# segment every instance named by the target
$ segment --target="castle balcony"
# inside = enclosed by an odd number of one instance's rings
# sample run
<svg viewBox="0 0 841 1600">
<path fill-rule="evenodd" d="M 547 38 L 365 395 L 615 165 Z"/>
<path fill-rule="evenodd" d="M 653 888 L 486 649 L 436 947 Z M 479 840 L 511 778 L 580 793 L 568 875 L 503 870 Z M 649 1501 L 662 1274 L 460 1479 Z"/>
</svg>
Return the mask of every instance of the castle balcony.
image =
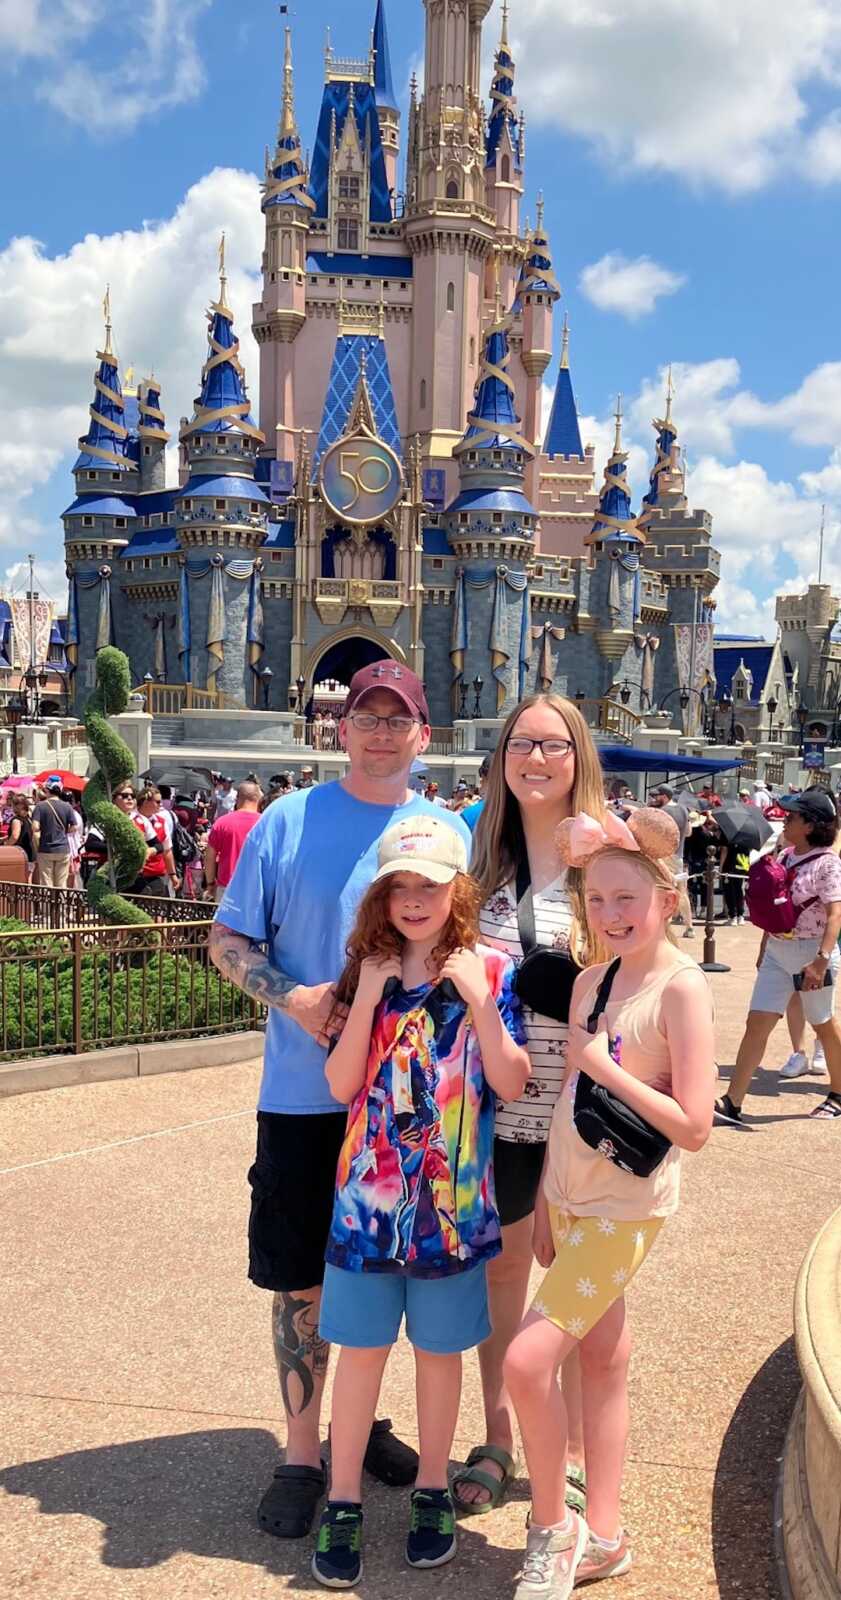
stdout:
<svg viewBox="0 0 841 1600">
<path fill-rule="evenodd" d="M 643 719 L 620 703 L 606 697 L 596 698 L 579 698 L 576 694 L 575 703 L 594 733 L 603 735 L 605 739 L 622 743 L 633 744 L 636 733 Z"/>
<path fill-rule="evenodd" d="M 357 609 L 367 608 L 371 613 L 377 626 L 392 627 L 406 602 L 404 586 L 399 581 L 361 578 L 319 578 L 313 584 L 312 599 L 320 618 L 326 625 L 339 626 L 348 608 Z"/>
<path fill-rule="evenodd" d="M 407 220 L 413 220 L 419 218 L 449 216 L 482 221 L 493 227 L 496 223 L 496 214 L 491 210 L 466 198 L 452 199 L 439 198 L 414 204 L 407 210 Z"/>
</svg>

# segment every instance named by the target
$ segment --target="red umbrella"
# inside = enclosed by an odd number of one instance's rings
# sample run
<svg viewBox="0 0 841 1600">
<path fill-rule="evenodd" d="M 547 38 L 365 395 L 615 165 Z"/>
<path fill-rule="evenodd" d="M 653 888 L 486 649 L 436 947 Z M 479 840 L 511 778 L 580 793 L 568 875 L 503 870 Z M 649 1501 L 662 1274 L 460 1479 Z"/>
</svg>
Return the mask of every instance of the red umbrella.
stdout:
<svg viewBox="0 0 841 1600">
<path fill-rule="evenodd" d="M 88 780 L 76 773 L 67 770 L 54 768 L 45 770 L 36 776 L 34 781 L 38 783 L 48 783 L 59 779 L 62 787 L 81 793 L 87 785 Z"/>
</svg>

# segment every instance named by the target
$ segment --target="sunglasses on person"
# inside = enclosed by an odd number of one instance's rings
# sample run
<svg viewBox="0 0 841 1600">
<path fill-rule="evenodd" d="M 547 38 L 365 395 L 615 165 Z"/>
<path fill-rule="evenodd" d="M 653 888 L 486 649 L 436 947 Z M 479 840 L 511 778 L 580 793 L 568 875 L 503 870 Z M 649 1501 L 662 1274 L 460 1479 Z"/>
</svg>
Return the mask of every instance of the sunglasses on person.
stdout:
<svg viewBox="0 0 841 1600">
<path fill-rule="evenodd" d="M 535 747 L 539 747 L 546 760 L 563 758 L 575 750 L 574 742 L 568 739 L 553 737 L 545 739 L 533 739 L 523 736 L 514 736 L 509 738 L 506 744 L 506 754 L 521 757 L 531 755 Z"/>
<path fill-rule="evenodd" d="M 412 728 L 420 725 L 416 719 L 406 715 L 397 714 L 388 716 L 381 716 L 368 712 L 350 712 L 348 718 L 357 731 L 364 733 L 372 733 L 378 730 L 380 724 L 386 724 L 390 732 L 399 736 L 406 736 Z"/>
<path fill-rule="evenodd" d="M 130 790 L 123 790 L 117 792 L 114 796 L 114 800 L 125 799 L 135 799 L 136 797 L 135 792 Z"/>
</svg>

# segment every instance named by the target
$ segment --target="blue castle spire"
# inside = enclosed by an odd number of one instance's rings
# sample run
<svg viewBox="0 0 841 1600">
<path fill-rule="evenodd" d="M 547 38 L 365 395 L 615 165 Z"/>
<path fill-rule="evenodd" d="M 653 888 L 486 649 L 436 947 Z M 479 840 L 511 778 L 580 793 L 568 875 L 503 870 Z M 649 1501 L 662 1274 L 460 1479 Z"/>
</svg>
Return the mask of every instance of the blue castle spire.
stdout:
<svg viewBox="0 0 841 1600">
<path fill-rule="evenodd" d="M 521 423 L 514 409 L 514 384 L 509 375 L 510 355 L 508 336 L 513 322 L 512 314 L 502 315 L 498 283 L 495 317 L 486 334 L 473 408 L 467 419 L 467 428 L 463 438 L 453 451 L 455 455 L 467 450 L 483 449 L 515 451 L 529 457 L 534 455 L 534 448 L 521 433 Z"/>
<path fill-rule="evenodd" d="M 262 207 L 264 213 L 270 206 L 295 205 L 312 212 L 316 207 L 308 192 L 308 180 L 294 108 L 294 77 L 292 57 L 291 30 L 288 26 L 285 30 L 284 68 L 282 100 L 275 153 L 271 163 L 267 166 Z"/>
<path fill-rule="evenodd" d="M 80 453 L 73 470 L 102 468 L 127 472 L 134 470 L 135 465 L 126 455 L 128 432 L 125 422 L 125 408 L 119 376 L 117 358 L 112 348 L 112 327 L 109 287 L 106 291 L 103 307 L 105 322 L 105 334 L 104 349 L 96 353 L 99 363 L 94 382 L 95 392 L 93 404 L 89 408 L 90 419 L 87 433 L 79 439 Z"/>
<path fill-rule="evenodd" d="M 138 429 L 139 437 L 150 442 L 155 441 L 166 444 L 171 437 L 165 428 L 165 417 L 161 404 L 160 384 L 154 377 L 150 377 L 140 391 L 138 401 L 139 424 Z"/>
<path fill-rule="evenodd" d="M 621 426 L 622 422 L 621 399 L 619 395 L 617 402 L 615 439 L 612 454 L 605 467 L 604 482 L 592 529 L 585 539 L 585 544 L 626 540 L 638 543 L 645 542 L 631 511 L 631 498 L 627 478 L 627 466 L 628 454 L 622 448 Z"/>
<path fill-rule="evenodd" d="M 244 435 L 262 444 L 264 439 L 251 414 L 247 395 L 244 370 L 239 360 L 239 343 L 233 329 L 233 313 L 227 304 L 227 279 L 225 271 L 225 240 L 223 234 L 220 246 L 220 285 L 219 300 L 211 305 L 207 318 L 210 326 L 208 356 L 202 371 L 202 385 L 192 421 L 182 430 L 182 439 L 196 443 L 196 435 L 230 433 Z"/>
<path fill-rule="evenodd" d="M 583 451 L 578 416 L 569 367 L 569 322 L 565 315 L 561 361 L 549 423 L 545 438 L 544 451 L 547 456 L 583 456 Z"/>
<path fill-rule="evenodd" d="M 554 272 L 551 246 L 545 226 L 545 205 L 543 195 L 539 194 L 537 205 L 537 223 L 531 237 L 518 288 L 518 303 L 526 293 L 539 293 L 550 296 L 554 303 L 561 298 L 561 287 Z"/>
<path fill-rule="evenodd" d="M 515 63 L 511 54 L 508 35 L 508 3 L 504 0 L 500 44 L 496 53 L 494 77 L 491 89 L 491 109 L 486 140 L 486 166 L 492 166 L 496 163 L 497 152 L 507 125 L 517 167 L 522 170 L 522 131 L 514 106 Z"/>
<path fill-rule="evenodd" d="M 373 47 L 375 59 L 374 88 L 377 105 L 392 109 L 397 109 L 397 99 L 394 88 L 385 7 L 385 0 L 378 0 L 373 33 Z"/>
<path fill-rule="evenodd" d="M 652 424 L 657 435 L 655 463 L 650 476 L 648 493 L 643 497 L 641 513 L 637 523 L 643 531 L 651 521 L 654 513 L 664 502 L 661 490 L 661 477 L 671 471 L 673 448 L 677 439 L 677 429 L 672 418 L 672 405 L 674 392 L 671 365 L 668 374 L 665 415 L 662 419 L 655 419 Z"/>
</svg>

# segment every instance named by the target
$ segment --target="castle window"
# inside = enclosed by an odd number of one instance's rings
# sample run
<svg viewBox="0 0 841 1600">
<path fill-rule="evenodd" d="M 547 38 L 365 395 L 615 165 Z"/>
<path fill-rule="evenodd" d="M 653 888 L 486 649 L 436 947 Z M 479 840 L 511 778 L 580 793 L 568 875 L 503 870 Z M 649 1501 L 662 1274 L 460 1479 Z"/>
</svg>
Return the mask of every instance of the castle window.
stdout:
<svg viewBox="0 0 841 1600">
<path fill-rule="evenodd" d="M 339 195 L 341 199 L 358 201 L 360 197 L 360 180 L 358 176 L 346 175 L 341 175 L 339 179 Z"/>
<path fill-rule="evenodd" d="M 82 527 L 94 527 L 94 520 L 93 516 L 83 515 L 82 519 Z"/>
<path fill-rule="evenodd" d="M 543 566 L 538 566 L 535 570 L 535 576 L 542 578 L 544 574 L 544 570 Z"/>
<path fill-rule="evenodd" d="M 427 404 L 427 385 L 425 379 L 420 379 L 420 409 L 425 411 Z"/>
<path fill-rule="evenodd" d="M 95 470 L 89 470 L 87 473 L 88 480 L 96 481 L 97 477 L 97 474 Z"/>
<path fill-rule="evenodd" d="M 134 565 L 133 560 L 129 559 L 125 563 L 126 570 L 133 571 Z"/>
<path fill-rule="evenodd" d="M 469 513 L 461 512 L 459 515 L 459 523 L 463 526 L 469 524 Z"/>
<path fill-rule="evenodd" d="M 170 564 L 170 560 L 169 556 L 161 556 L 161 567 L 168 568 Z"/>
<path fill-rule="evenodd" d="M 144 557 L 142 560 L 142 564 L 143 568 L 147 570 L 151 569 L 152 563 L 150 557 Z"/>
<path fill-rule="evenodd" d="M 250 505 L 250 513 L 254 515 L 258 515 L 260 511 L 260 507 L 259 503 L 251 502 Z"/>
<path fill-rule="evenodd" d="M 151 453 L 151 447 L 145 444 L 143 454 L 148 457 Z"/>
<path fill-rule="evenodd" d="M 448 312 L 453 312 L 455 308 L 455 286 L 453 282 L 449 282 L 447 287 L 446 296 L 446 308 Z"/>
<path fill-rule="evenodd" d="M 356 252 L 359 248 L 359 225 L 356 220 L 347 218 L 340 218 L 338 225 L 338 250 L 343 251 Z"/>
<path fill-rule="evenodd" d="M 506 154 L 501 158 L 500 171 L 501 182 L 506 183 L 510 182 L 510 157 Z"/>
<path fill-rule="evenodd" d="M 183 500 L 183 509 L 188 511 L 192 509 L 192 503 L 190 499 Z"/>
<path fill-rule="evenodd" d="M 458 182 L 452 178 L 447 182 L 446 189 L 446 198 L 450 200 L 456 200 L 460 198 Z"/>
<path fill-rule="evenodd" d="M 444 563 L 442 558 L 432 558 L 432 568 L 435 570 L 443 570 Z"/>
<path fill-rule="evenodd" d="M 121 475 L 119 472 L 112 472 L 111 477 L 112 481 L 119 482 Z"/>
<path fill-rule="evenodd" d="M 503 514 L 499 512 L 494 512 L 492 519 L 495 524 L 501 524 L 503 521 Z"/>
<path fill-rule="evenodd" d="M 223 499 L 215 499 L 215 509 L 218 511 L 225 511 L 226 507 L 226 501 Z"/>
<path fill-rule="evenodd" d="M 115 527 L 124 529 L 126 526 L 126 519 L 123 517 L 116 517 L 115 520 Z"/>
</svg>

